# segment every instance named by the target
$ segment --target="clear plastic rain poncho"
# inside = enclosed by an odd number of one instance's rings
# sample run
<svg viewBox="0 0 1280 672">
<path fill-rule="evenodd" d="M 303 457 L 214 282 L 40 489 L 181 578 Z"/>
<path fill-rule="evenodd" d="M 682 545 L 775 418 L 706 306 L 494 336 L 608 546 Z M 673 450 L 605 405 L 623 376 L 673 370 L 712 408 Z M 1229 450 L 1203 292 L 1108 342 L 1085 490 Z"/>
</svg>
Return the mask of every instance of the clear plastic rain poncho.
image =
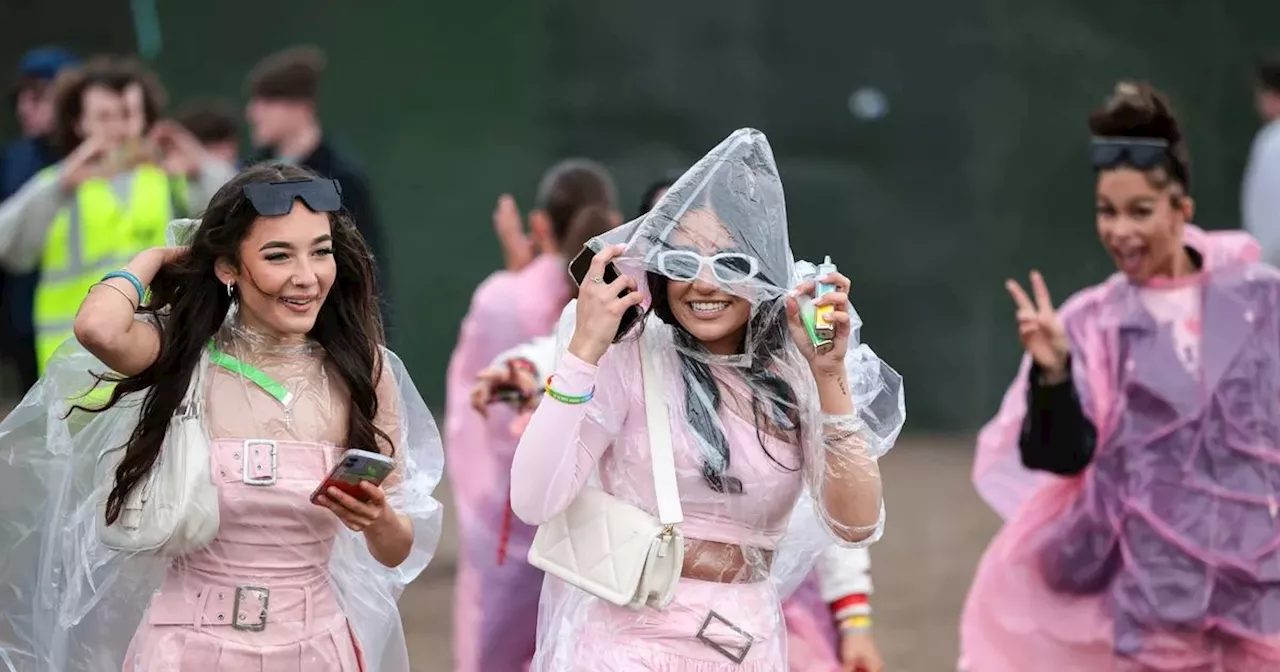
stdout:
<svg viewBox="0 0 1280 672">
<path fill-rule="evenodd" d="M 95 462 L 104 448 L 124 445 L 137 422 L 140 397 L 98 415 L 67 411 L 95 383 L 89 372 L 106 368 L 76 343 L 67 342 L 50 362 L 47 373 L 0 426 L 0 596 L 0 670 L 26 672 L 115 672 L 119 670 L 359 670 L 394 672 L 410 670 L 396 599 L 432 558 L 441 531 L 442 508 L 432 495 L 444 468 L 440 439 L 431 415 L 398 357 L 383 349 L 383 372 L 375 387 L 380 409 L 374 424 L 394 440 L 396 469 L 383 485 L 392 508 L 411 519 L 416 537 L 408 558 L 394 569 L 373 559 L 362 535 L 349 530 L 328 510 L 310 503 L 310 495 L 342 455 L 350 400 L 344 384 L 318 344 L 280 345 L 239 325 L 234 307 L 214 341 L 219 351 L 266 374 L 289 394 L 284 401 L 230 368 L 211 364 L 205 371 L 203 424 L 211 441 L 211 474 L 220 495 L 218 535 L 203 549 L 178 558 L 112 551 L 101 544 L 95 528 L 102 491 L 95 491 Z"/>
<path fill-rule="evenodd" d="M 550 577 L 544 583 L 536 670 L 698 669 L 775 670 L 785 667 L 785 634 L 778 598 L 805 577 L 817 553 L 834 541 L 867 545 L 880 537 L 884 516 L 877 459 L 892 447 L 905 418 L 901 378 L 857 340 L 857 314 L 845 362 L 857 412 L 836 417 L 822 413 L 814 375 L 789 331 L 784 299 L 799 280 L 789 244 L 782 187 L 769 144 L 761 132 L 746 129 L 735 132 L 683 175 L 649 214 L 589 243 L 593 249 L 625 242 L 616 267 L 637 279 L 651 312 L 640 327 L 613 344 L 595 368 L 563 351 L 551 384 L 566 395 L 595 391 L 591 401 L 574 405 L 544 399 L 533 416 L 517 451 L 512 480 L 512 504 L 517 515 L 534 525 L 546 522 L 565 509 L 589 481 L 597 479 L 605 491 L 654 513 L 656 509 L 646 425 L 639 348 L 652 348 L 670 420 L 683 522 L 678 526 L 685 539 L 684 571 L 672 603 L 665 610 L 619 608 Z M 744 298 L 750 309 L 740 355 L 714 356 L 666 310 L 667 278 L 687 281 L 697 277 L 717 289 L 704 299 Z M 560 340 L 564 348 L 571 323 L 563 319 Z"/>
</svg>

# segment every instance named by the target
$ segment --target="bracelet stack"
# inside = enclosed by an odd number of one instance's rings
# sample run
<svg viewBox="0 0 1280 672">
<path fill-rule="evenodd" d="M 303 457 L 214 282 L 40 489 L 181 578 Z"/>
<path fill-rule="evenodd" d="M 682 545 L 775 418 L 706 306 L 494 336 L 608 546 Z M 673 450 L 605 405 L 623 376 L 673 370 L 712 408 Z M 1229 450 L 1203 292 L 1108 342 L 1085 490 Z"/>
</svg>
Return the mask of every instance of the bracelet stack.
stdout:
<svg viewBox="0 0 1280 672">
<path fill-rule="evenodd" d="M 593 386 L 585 395 L 569 395 L 555 390 L 552 386 L 553 375 L 548 377 L 545 384 L 546 395 L 551 398 L 562 403 L 573 405 L 585 403 L 593 398 L 595 387 Z"/>
<path fill-rule="evenodd" d="M 831 611 L 841 633 L 868 631 L 871 627 L 871 612 L 867 594 L 853 594 L 840 599 L 831 604 Z"/>
</svg>

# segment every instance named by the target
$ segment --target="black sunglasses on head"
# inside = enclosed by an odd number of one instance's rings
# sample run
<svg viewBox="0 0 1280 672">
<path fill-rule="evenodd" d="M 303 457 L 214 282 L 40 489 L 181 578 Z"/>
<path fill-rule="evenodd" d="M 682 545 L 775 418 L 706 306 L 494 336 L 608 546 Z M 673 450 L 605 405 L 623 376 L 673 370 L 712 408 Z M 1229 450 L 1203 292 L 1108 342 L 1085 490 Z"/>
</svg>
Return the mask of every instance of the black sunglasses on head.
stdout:
<svg viewBox="0 0 1280 672">
<path fill-rule="evenodd" d="M 1142 170 L 1146 170 L 1167 164 L 1169 160 L 1169 143 L 1163 139 L 1131 138 L 1108 138 L 1094 137 L 1091 143 L 1091 163 L 1095 170 L 1111 169 L 1123 164 Z"/>
<path fill-rule="evenodd" d="M 290 213 L 295 200 L 302 200 L 305 205 L 314 212 L 338 212 L 342 207 L 340 183 L 333 179 L 307 179 L 299 180 L 249 184 L 243 187 L 243 193 L 260 216 L 280 216 Z"/>
</svg>

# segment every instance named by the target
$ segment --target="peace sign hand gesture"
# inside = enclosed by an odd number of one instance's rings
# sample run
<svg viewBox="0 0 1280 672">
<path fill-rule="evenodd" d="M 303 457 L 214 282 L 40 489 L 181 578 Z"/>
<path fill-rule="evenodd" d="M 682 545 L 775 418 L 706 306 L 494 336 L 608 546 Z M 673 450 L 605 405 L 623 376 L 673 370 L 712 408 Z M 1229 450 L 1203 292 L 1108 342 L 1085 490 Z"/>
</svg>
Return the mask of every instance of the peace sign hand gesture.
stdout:
<svg viewBox="0 0 1280 672">
<path fill-rule="evenodd" d="M 1060 382 L 1066 378 L 1066 369 L 1069 353 L 1069 342 L 1063 325 L 1055 310 L 1045 281 L 1039 271 L 1032 271 L 1030 275 L 1035 301 L 1031 299 L 1016 281 L 1009 279 L 1005 284 L 1017 308 L 1016 316 L 1020 339 L 1026 352 L 1042 370 L 1044 380 L 1049 383 Z"/>
</svg>

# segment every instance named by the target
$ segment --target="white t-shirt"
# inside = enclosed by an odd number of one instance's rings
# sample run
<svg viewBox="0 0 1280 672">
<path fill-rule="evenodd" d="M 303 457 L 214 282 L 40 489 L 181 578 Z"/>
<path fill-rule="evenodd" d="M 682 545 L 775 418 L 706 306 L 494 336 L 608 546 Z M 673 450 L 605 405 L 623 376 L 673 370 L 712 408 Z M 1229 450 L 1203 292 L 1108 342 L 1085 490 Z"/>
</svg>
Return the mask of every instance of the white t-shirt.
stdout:
<svg viewBox="0 0 1280 672">
<path fill-rule="evenodd" d="M 1242 185 L 1242 209 L 1243 227 L 1257 239 L 1262 247 L 1262 260 L 1270 264 L 1280 266 L 1280 118 L 1261 128 L 1253 143 Z"/>
</svg>

